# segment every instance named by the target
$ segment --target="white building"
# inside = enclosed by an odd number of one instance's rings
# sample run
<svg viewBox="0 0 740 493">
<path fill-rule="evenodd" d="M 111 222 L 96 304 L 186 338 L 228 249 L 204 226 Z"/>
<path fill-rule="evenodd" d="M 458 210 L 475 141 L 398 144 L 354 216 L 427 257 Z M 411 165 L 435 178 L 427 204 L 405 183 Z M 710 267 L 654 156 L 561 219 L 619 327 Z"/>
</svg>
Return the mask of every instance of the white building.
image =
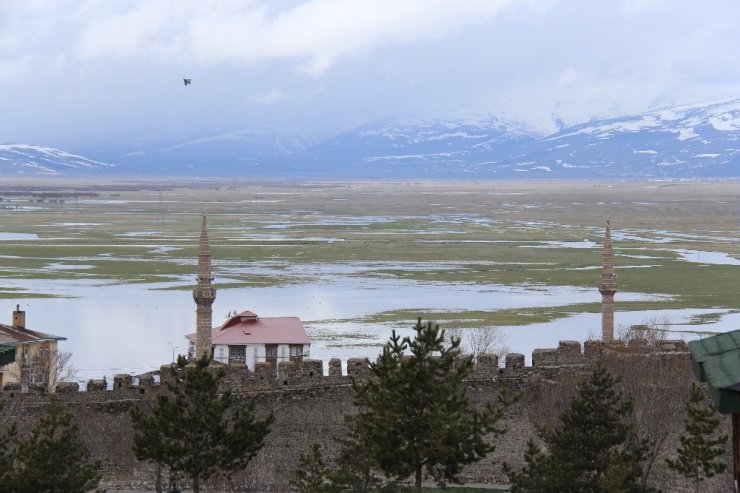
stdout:
<svg viewBox="0 0 740 493">
<path fill-rule="evenodd" d="M 271 362 L 276 369 L 279 361 L 296 361 L 301 362 L 303 358 L 309 356 L 310 341 L 301 321 L 298 317 L 259 317 L 248 310 L 228 318 L 222 325 L 212 330 L 212 355 L 214 360 L 226 364 L 245 364 L 249 370 L 254 370 L 256 362 Z M 191 356 L 195 354 L 196 332 L 186 336 L 189 342 Z"/>
</svg>

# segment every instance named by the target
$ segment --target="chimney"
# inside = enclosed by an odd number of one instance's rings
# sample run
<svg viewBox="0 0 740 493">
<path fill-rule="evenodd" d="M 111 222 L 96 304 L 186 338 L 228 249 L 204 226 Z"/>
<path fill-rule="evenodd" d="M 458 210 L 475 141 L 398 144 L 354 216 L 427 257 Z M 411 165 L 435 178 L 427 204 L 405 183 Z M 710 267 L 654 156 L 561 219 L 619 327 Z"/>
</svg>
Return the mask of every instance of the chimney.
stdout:
<svg viewBox="0 0 740 493">
<path fill-rule="evenodd" d="M 13 313 L 12 320 L 12 326 L 18 328 L 25 329 L 25 311 L 21 311 L 19 305 L 16 305 L 16 309 Z"/>
</svg>

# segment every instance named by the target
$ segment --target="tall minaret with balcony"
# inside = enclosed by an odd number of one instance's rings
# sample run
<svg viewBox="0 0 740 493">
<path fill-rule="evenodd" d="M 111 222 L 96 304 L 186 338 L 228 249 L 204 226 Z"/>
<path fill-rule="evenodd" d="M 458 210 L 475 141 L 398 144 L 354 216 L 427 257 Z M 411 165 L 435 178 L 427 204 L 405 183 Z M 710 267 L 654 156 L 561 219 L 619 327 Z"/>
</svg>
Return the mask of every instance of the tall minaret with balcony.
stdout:
<svg viewBox="0 0 740 493">
<path fill-rule="evenodd" d="M 195 357 L 199 358 L 204 354 L 211 356 L 212 336 L 212 305 L 216 296 L 216 291 L 210 282 L 213 280 L 211 266 L 211 255 L 207 230 L 206 217 L 204 212 L 202 220 L 198 260 L 198 279 L 196 287 L 193 290 L 193 297 L 196 304 L 196 334 Z"/>
<path fill-rule="evenodd" d="M 617 286 L 613 269 L 613 248 L 610 223 L 607 218 L 602 257 L 602 268 L 601 281 L 599 285 L 599 291 L 602 296 L 602 341 L 607 342 L 613 341 L 614 337 L 614 296 L 617 290 Z"/>
</svg>

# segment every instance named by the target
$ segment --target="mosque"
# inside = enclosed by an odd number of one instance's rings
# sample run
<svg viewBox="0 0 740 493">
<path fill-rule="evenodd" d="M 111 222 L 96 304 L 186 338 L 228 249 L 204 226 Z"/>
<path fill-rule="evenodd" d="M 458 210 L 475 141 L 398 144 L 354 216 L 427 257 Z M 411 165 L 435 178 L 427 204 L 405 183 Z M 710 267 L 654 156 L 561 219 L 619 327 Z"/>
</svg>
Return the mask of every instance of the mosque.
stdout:
<svg viewBox="0 0 740 493">
<path fill-rule="evenodd" d="M 294 361 L 300 363 L 310 353 L 310 341 L 301 320 L 297 317 L 260 317 L 249 310 L 230 316 L 221 326 L 212 327 L 212 306 L 216 296 L 216 290 L 212 283 L 211 255 L 207 229 L 206 215 L 202 219 L 199 248 L 197 284 L 193 290 L 193 296 L 196 306 L 196 332 L 186 336 L 189 342 L 189 357 L 200 357 L 205 354 L 216 362 L 229 365 L 244 365 L 252 371 L 258 362 L 269 362 L 276 370 L 280 361 Z"/>
</svg>

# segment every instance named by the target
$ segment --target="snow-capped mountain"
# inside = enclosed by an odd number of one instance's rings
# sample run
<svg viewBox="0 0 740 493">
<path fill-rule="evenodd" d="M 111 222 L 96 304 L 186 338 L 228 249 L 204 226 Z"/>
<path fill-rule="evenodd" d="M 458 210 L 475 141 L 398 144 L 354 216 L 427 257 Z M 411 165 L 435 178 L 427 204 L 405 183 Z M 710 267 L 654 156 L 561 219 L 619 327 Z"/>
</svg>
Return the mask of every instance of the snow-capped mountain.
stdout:
<svg viewBox="0 0 740 493">
<path fill-rule="evenodd" d="M 337 167 L 333 172 L 364 176 L 423 176 L 536 179 L 653 178 L 740 177 L 740 99 L 726 101 L 691 105 L 581 124 L 546 136 L 539 135 L 523 124 L 490 115 L 456 120 L 409 118 L 376 122 L 341 134 L 321 144 L 303 155 L 315 163 Z"/>
<path fill-rule="evenodd" d="M 491 160 L 521 154 L 540 137 L 536 132 L 523 123 L 498 117 L 494 115 L 481 113 L 454 118 L 431 115 L 407 115 L 381 120 L 344 132 L 321 143 L 294 157 L 297 165 L 337 176 L 371 176 L 375 175 L 405 177 L 422 176 L 451 176 L 473 172 L 489 164 Z"/>
<path fill-rule="evenodd" d="M 133 151 L 129 151 L 118 157 L 117 161 L 134 173 L 175 176 L 180 175 L 231 176 L 253 173 L 263 174 L 271 170 L 288 168 L 290 157 L 321 141 L 310 129 L 273 125 L 264 125 L 223 132 L 210 132 L 206 135 L 187 136 L 164 143 L 149 144 Z"/>
<path fill-rule="evenodd" d="M 525 156 L 512 162 L 510 168 L 520 173 L 533 172 L 558 177 L 668 178 L 740 177 L 740 99 L 726 101 L 683 106 L 624 117 L 592 122 L 575 126 L 546 137 L 529 149 Z"/>
<path fill-rule="evenodd" d="M 97 174 L 101 172 L 112 170 L 116 165 L 89 159 L 85 157 L 49 147 L 37 146 L 22 144 L 0 144 L 0 174 L 27 175 L 44 175 L 48 176 L 67 175 Z"/>
<path fill-rule="evenodd" d="M 541 135 L 522 123 L 488 113 L 471 113 L 461 116 L 409 115 L 376 121 L 326 138 L 314 129 L 274 125 L 170 139 L 165 143 L 140 145 L 125 151 L 92 151 L 98 161 L 50 148 L 21 145 L 0 145 L 0 173 L 61 175 L 98 172 L 136 175 L 268 178 L 278 177 L 343 179 L 366 178 L 403 179 L 426 178 L 534 179 L 664 179 L 740 177 L 740 103 L 739 99 L 683 106 L 585 123 L 562 129 L 553 135 Z"/>
</svg>

